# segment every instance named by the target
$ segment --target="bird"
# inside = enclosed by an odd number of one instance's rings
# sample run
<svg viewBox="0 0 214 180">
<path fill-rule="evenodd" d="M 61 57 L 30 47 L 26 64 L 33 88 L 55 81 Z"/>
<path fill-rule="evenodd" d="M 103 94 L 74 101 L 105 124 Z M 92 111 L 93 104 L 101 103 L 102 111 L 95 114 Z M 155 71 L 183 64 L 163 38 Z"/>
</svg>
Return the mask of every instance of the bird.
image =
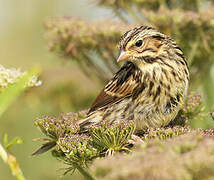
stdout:
<svg viewBox="0 0 214 180">
<path fill-rule="evenodd" d="M 118 63 L 125 62 L 115 74 L 111 80 L 105 86 L 92 104 L 86 116 L 82 119 L 78 119 L 76 123 L 80 129 L 77 134 L 88 133 L 91 127 L 105 123 L 108 125 L 133 122 L 135 126 L 135 134 L 144 132 L 149 128 L 157 128 L 167 126 L 176 116 L 183 105 L 187 92 L 189 84 L 189 69 L 186 59 L 182 50 L 173 39 L 166 35 L 149 26 L 138 26 L 124 33 L 121 37 L 118 44 L 119 54 L 117 61 Z M 57 141 L 50 141 L 44 145 L 31 155 L 36 155 L 44 153 L 56 145 Z"/>
<path fill-rule="evenodd" d="M 133 121 L 136 127 L 137 132 L 144 131 L 149 128 L 157 128 L 166 126 L 174 119 L 183 105 L 187 92 L 189 84 L 189 70 L 187 62 L 181 49 L 172 38 L 160 32 L 154 28 L 149 26 L 138 26 L 124 33 L 121 37 L 118 44 L 119 51 L 119 55 L 117 59 L 117 63 L 124 62 L 124 63 L 102 90 L 93 103 L 87 114 L 85 119 L 80 120 L 79 124 L 81 128 L 86 129 L 101 123 L 106 123 L 110 124 L 124 122 L 129 122 Z"/>
</svg>

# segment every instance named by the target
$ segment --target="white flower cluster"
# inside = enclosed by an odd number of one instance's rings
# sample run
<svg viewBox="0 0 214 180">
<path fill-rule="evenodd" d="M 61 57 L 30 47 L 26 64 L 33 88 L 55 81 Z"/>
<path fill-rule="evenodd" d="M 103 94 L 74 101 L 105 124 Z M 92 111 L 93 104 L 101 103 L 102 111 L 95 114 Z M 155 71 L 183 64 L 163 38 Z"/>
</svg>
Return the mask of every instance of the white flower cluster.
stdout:
<svg viewBox="0 0 214 180">
<path fill-rule="evenodd" d="M 0 91 L 1 91 L 6 88 L 11 84 L 15 83 L 18 80 L 23 76 L 27 73 L 25 72 L 23 72 L 19 69 L 12 68 L 8 69 L 7 69 L 1 65 L 0 66 Z M 42 83 L 38 78 L 37 76 L 33 76 L 29 81 L 27 85 L 29 87 L 36 86 L 40 86 Z"/>
</svg>

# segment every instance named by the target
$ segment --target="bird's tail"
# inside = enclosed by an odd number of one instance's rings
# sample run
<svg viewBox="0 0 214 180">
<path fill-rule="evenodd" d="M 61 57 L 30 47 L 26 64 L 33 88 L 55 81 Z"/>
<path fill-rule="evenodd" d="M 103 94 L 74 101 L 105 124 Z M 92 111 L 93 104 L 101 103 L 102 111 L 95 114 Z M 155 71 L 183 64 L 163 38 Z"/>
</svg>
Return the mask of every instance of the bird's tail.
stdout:
<svg viewBox="0 0 214 180">
<path fill-rule="evenodd" d="M 95 113 L 93 114 L 91 114 L 87 117 L 83 119 L 78 120 L 78 122 L 77 122 L 80 127 L 81 130 L 85 129 L 84 130 L 88 129 L 93 125 L 95 125 L 101 122 L 102 121 L 102 117 L 100 113 L 99 115 L 98 111 L 95 115 Z"/>
</svg>

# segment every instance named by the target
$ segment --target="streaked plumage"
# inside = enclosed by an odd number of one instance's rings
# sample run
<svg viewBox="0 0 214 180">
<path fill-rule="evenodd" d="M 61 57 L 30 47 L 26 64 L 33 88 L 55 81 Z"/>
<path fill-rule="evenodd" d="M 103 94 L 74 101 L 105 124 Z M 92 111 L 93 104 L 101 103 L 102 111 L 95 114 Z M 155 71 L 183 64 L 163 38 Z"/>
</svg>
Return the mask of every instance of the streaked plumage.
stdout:
<svg viewBox="0 0 214 180">
<path fill-rule="evenodd" d="M 94 124 L 98 124 L 103 121 L 112 122 L 124 120 L 127 121 L 134 120 L 137 130 L 143 130 L 149 127 L 161 127 L 167 125 L 170 121 L 174 119 L 183 103 L 188 87 L 189 74 L 187 64 L 182 51 L 177 45 L 174 40 L 167 36 L 150 27 L 145 26 L 141 26 L 126 32 L 121 38 L 119 45 L 120 53 L 118 61 L 122 61 L 127 60 L 121 68 L 104 88 L 94 102 L 89 110 L 87 118 L 80 122 L 81 127 L 86 128 Z"/>
</svg>

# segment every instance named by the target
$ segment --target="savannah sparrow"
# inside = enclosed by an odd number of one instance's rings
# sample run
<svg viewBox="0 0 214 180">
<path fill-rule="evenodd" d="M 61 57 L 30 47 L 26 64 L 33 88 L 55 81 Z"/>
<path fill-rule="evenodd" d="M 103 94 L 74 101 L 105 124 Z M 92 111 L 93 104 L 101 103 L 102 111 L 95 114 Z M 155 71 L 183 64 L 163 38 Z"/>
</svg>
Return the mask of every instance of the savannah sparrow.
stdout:
<svg viewBox="0 0 214 180">
<path fill-rule="evenodd" d="M 165 126 L 172 120 L 174 119 L 182 105 L 187 92 L 188 87 L 189 75 L 188 66 L 182 51 L 177 45 L 174 40 L 151 27 L 142 26 L 133 29 L 125 33 L 121 38 L 119 42 L 119 55 L 117 62 L 125 61 L 125 63 L 104 88 L 93 103 L 87 115 L 87 118 L 82 120 L 80 123 L 80 127 L 87 128 L 94 124 L 98 124 L 101 122 L 109 122 L 109 123 L 134 120 L 137 131 L 144 130 L 149 127 L 153 127 L 153 128 Z"/>
</svg>

